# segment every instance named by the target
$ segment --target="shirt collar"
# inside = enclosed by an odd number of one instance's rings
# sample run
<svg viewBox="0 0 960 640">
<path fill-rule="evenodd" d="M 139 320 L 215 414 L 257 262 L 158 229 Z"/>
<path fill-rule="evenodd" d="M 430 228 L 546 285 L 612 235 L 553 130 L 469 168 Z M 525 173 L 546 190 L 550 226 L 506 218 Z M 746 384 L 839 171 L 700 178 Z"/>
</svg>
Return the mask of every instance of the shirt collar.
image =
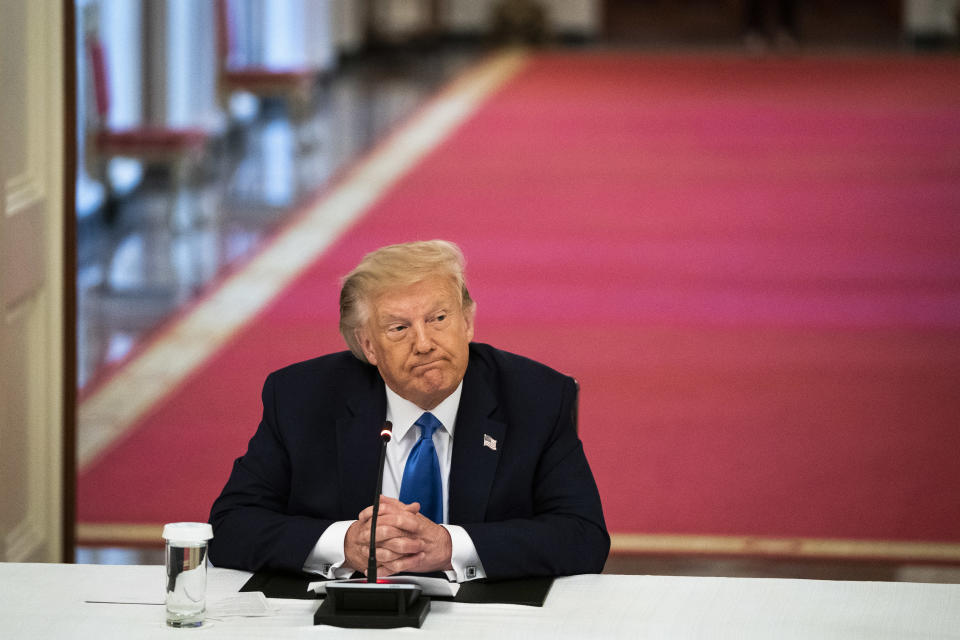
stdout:
<svg viewBox="0 0 960 640">
<path fill-rule="evenodd" d="M 426 410 L 407 400 L 396 393 L 385 385 L 387 401 L 387 419 L 393 423 L 393 439 L 398 441 L 403 439 L 408 431 Z M 454 431 L 455 421 L 462 392 L 463 382 L 462 380 L 456 389 L 436 407 L 429 411 L 441 422 L 443 427 L 452 438 Z"/>
</svg>

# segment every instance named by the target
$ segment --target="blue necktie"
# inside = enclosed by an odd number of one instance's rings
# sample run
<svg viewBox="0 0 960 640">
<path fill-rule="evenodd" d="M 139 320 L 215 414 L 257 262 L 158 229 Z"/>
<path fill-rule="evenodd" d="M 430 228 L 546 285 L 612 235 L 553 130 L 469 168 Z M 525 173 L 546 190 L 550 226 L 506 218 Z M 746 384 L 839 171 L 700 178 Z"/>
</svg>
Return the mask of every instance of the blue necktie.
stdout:
<svg viewBox="0 0 960 640">
<path fill-rule="evenodd" d="M 442 426 L 439 420 L 427 411 L 414 424 L 420 427 L 420 438 L 415 444 L 409 455 L 404 469 L 399 498 L 404 503 L 420 502 L 420 513 L 436 523 L 442 523 L 443 511 L 442 482 L 438 458 L 432 438 L 434 432 Z"/>
</svg>

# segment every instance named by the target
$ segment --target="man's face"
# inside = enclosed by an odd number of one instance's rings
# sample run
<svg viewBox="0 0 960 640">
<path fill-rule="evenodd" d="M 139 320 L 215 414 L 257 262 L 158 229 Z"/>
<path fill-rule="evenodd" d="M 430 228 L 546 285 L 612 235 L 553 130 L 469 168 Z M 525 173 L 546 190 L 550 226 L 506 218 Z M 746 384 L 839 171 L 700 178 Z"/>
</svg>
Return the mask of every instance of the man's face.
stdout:
<svg viewBox="0 0 960 640">
<path fill-rule="evenodd" d="M 386 384 L 399 395 L 426 410 L 432 409 L 454 391 L 464 377 L 469 357 L 469 343 L 473 337 L 474 306 L 465 311 L 461 307 L 453 285 L 446 277 L 434 276 L 413 285 L 389 290 L 373 299 L 370 318 L 366 324 L 357 330 L 357 336 L 367 360 L 377 367 Z"/>
</svg>

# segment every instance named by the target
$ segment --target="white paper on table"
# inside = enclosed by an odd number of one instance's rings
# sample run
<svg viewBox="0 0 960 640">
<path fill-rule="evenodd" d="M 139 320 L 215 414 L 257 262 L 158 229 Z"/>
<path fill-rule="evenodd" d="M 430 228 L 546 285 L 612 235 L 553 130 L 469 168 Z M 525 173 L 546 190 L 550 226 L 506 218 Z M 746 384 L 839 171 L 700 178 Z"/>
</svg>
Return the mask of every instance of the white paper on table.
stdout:
<svg viewBox="0 0 960 640">
<path fill-rule="evenodd" d="M 460 587 L 459 583 L 451 582 L 443 578 L 406 575 L 395 575 L 380 580 L 380 582 L 387 582 L 395 584 L 413 584 L 419 586 L 424 596 L 455 597 Z M 366 582 L 365 579 L 345 579 L 341 580 L 332 580 L 313 582 L 309 584 L 307 589 L 318 594 L 325 594 L 327 584 Z"/>
<path fill-rule="evenodd" d="M 207 615 L 212 618 L 237 617 L 255 617 L 268 616 L 277 612 L 280 608 L 271 606 L 262 592 L 244 592 L 209 603 L 207 609 Z"/>
</svg>

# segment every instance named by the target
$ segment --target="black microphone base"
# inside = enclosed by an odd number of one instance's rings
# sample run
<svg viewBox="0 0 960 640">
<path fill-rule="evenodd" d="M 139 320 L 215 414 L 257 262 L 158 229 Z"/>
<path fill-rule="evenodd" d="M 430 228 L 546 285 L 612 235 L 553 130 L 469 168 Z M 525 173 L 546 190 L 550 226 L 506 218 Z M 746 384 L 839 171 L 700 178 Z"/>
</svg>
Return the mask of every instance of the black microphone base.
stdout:
<svg viewBox="0 0 960 640">
<path fill-rule="evenodd" d="M 376 628 L 421 627 L 430 609 L 430 597 L 422 596 L 420 588 L 414 585 L 381 584 L 373 583 L 328 584 L 326 597 L 314 616 L 314 625 L 327 625 L 345 628 Z"/>
</svg>

